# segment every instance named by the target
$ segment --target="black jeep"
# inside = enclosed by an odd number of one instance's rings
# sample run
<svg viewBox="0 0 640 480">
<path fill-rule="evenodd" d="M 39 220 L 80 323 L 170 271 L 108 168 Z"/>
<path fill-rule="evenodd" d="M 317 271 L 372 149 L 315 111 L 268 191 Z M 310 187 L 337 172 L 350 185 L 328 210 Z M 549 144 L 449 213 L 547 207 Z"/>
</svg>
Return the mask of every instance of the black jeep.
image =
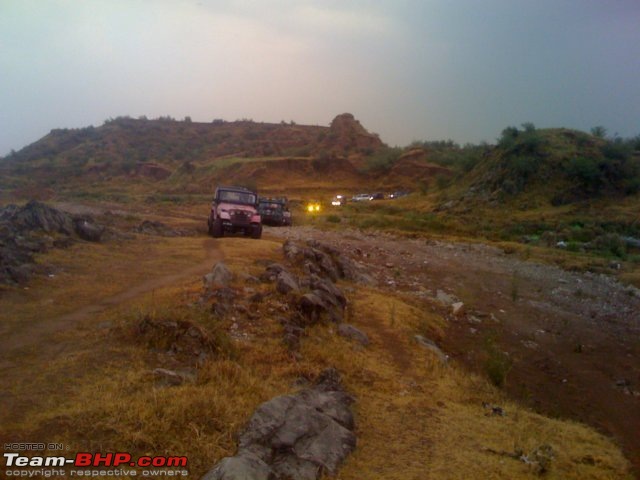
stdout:
<svg viewBox="0 0 640 480">
<path fill-rule="evenodd" d="M 280 198 L 261 198 L 258 205 L 258 211 L 264 224 L 274 226 L 292 226 L 292 216 L 288 206 L 288 202 L 286 197 L 282 197 Z"/>
</svg>

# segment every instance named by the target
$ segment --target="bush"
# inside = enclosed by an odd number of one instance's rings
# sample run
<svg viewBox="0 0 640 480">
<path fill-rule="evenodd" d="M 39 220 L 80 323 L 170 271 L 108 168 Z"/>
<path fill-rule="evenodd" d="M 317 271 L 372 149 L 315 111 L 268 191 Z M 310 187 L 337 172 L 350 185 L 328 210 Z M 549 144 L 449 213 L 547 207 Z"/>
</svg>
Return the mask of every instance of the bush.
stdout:
<svg viewBox="0 0 640 480">
<path fill-rule="evenodd" d="M 501 137 L 498 140 L 498 145 L 503 148 L 510 148 L 514 145 L 517 138 L 519 134 L 518 128 L 511 126 L 504 128 L 501 133 Z"/>
<path fill-rule="evenodd" d="M 399 158 L 403 151 L 401 148 L 393 147 L 388 147 L 379 150 L 373 155 L 367 159 L 364 169 L 365 171 L 376 172 L 383 172 L 389 170 L 395 162 Z"/>
<path fill-rule="evenodd" d="M 337 215 L 333 214 L 326 216 L 326 221 L 330 223 L 341 223 L 341 217 Z"/>
<path fill-rule="evenodd" d="M 613 233 L 609 233 L 600 236 L 594 239 L 593 243 L 593 247 L 597 250 L 605 254 L 609 254 L 623 259 L 626 255 L 626 245 L 624 240 L 617 234 Z"/>
<path fill-rule="evenodd" d="M 591 192 L 597 192 L 601 187 L 603 179 L 596 159 L 591 158 L 581 157 L 575 157 L 570 160 L 567 165 L 565 171 L 570 178 L 578 180 L 583 188 Z"/>
<path fill-rule="evenodd" d="M 484 364 L 485 370 L 490 380 L 495 386 L 500 387 L 505 386 L 507 376 L 512 367 L 512 361 L 507 354 L 500 349 L 493 336 L 489 336 L 485 341 L 485 349 L 487 356 Z"/>
<path fill-rule="evenodd" d="M 599 138 L 605 138 L 606 136 L 607 131 L 605 127 L 601 126 L 596 126 L 591 129 L 591 134 L 596 137 Z"/>
</svg>

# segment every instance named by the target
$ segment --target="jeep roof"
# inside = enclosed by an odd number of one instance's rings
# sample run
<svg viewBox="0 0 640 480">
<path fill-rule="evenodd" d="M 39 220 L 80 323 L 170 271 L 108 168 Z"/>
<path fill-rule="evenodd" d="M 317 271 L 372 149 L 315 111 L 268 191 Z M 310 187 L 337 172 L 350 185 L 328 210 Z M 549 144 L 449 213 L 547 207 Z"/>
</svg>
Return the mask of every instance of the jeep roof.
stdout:
<svg viewBox="0 0 640 480">
<path fill-rule="evenodd" d="M 222 199 L 225 202 L 232 203 L 236 203 L 250 205 L 255 205 L 258 197 L 256 192 L 244 187 L 234 186 L 218 186 L 215 191 L 214 199 L 218 200 L 220 193 L 225 192 L 233 193 L 238 194 L 237 199 L 233 199 L 231 195 L 226 198 Z M 250 196 L 254 198 L 251 200 L 244 196 Z"/>
</svg>

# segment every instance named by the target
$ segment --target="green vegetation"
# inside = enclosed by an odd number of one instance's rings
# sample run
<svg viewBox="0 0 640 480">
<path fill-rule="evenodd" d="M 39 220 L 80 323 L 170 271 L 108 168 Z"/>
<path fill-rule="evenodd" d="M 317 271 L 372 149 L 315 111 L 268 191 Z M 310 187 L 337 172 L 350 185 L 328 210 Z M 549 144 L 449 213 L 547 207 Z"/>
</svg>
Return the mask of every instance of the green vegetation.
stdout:
<svg viewBox="0 0 640 480">
<path fill-rule="evenodd" d="M 484 154 L 490 150 L 490 145 L 483 143 L 477 145 L 469 143 L 461 146 L 452 140 L 442 140 L 440 141 L 414 141 L 408 148 L 421 148 L 427 151 L 428 160 L 432 163 L 453 169 L 461 175 L 471 170 L 481 159 Z"/>
<path fill-rule="evenodd" d="M 507 353 L 503 352 L 500 348 L 496 340 L 495 335 L 488 335 L 485 339 L 484 345 L 486 356 L 484 366 L 486 372 L 492 384 L 498 387 L 504 386 L 506 382 L 508 373 L 512 369 L 513 362 Z"/>
<path fill-rule="evenodd" d="M 362 171 L 377 173 L 388 171 L 403 153 L 403 149 L 396 147 L 386 147 L 379 150 L 367 158 Z"/>
</svg>

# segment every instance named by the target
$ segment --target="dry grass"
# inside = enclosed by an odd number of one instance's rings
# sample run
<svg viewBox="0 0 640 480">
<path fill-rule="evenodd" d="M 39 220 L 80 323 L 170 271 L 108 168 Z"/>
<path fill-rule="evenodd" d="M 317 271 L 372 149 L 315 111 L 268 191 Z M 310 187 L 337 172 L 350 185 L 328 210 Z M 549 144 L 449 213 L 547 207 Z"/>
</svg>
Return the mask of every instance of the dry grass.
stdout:
<svg viewBox="0 0 640 480">
<path fill-rule="evenodd" d="M 16 411 L 29 411 L 30 415 L 16 415 L 11 423 L 2 422 L 2 436 L 13 440 L 35 438 L 69 443 L 73 451 L 129 451 L 134 455 L 188 455 L 192 478 L 197 478 L 221 458 L 235 451 L 234 436 L 258 404 L 276 395 L 295 390 L 294 383 L 300 376 L 312 380 L 324 367 L 335 366 L 342 372 L 346 388 L 355 396 L 358 447 L 339 472 L 340 479 L 537 478 L 535 468 L 505 454 L 519 450 L 528 453 L 548 443 L 554 452 L 547 478 L 630 478 L 626 462 L 611 441 L 581 425 L 542 417 L 513 404 L 488 382 L 453 365 L 445 366 L 412 339 L 416 332 L 437 339 L 444 334 L 444 320 L 400 297 L 390 297 L 387 292 L 351 285 L 349 321 L 370 335 L 371 345 L 364 349 L 336 335 L 333 323 L 310 328 L 301 343 L 302 360 L 293 359 L 281 342 L 281 328 L 276 319 L 284 306 L 284 298 L 275 294 L 257 308 L 260 317 L 251 321 L 233 314 L 217 319 L 206 306 L 197 306 L 202 281 L 196 276 L 185 278 L 102 311 L 85 320 L 83 329 L 72 329 L 57 339 L 64 350 L 49 361 L 47 371 L 25 362 L 18 369 L 30 379 L 13 383 L 10 392 L 25 402 L 9 404 Z M 144 315 L 156 319 L 185 319 L 199 324 L 233 344 L 231 355 L 223 351 L 200 366 L 196 381 L 170 388 L 157 386 L 151 371 L 158 366 L 178 368 L 164 355 L 135 340 L 135 326 Z M 76 306 L 94 297 L 96 286 L 137 280 L 159 269 L 171 270 L 202 257 L 202 239 L 158 240 L 156 254 L 121 271 L 95 258 L 97 251 L 91 250 L 55 254 L 69 272 L 69 291 L 79 291 Z M 216 242 L 233 272 L 257 275 L 263 268 L 256 260 L 283 261 L 278 241 L 225 238 Z M 31 300 L 13 304 L 12 316 L 32 315 L 29 301 L 42 302 L 50 293 L 39 283 L 30 290 Z M 120 252 L 121 260 L 136 257 L 150 246 L 144 241 Z M 243 297 L 245 287 L 260 291 L 272 288 L 262 284 L 244 285 L 239 276 L 231 286 Z M 234 321 L 249 335 L 245 340 L 227 340 Z M 507 416 L 488 416 L 482 402 L 502 405 Z M 62 374 L 67 380 L 64 384 L 50 383 Z M 88 279 L 94 280 L 93 289 L 82 290 Z M 95 265 L 86 264 L 83 254 L 95 259 Z M 170 260 L 168 250 L 182 252 Z M 107 321 L 109 328 L 95 328 Z M 111 276 L 100 274 L 105 268 Z"/>
</svg>

